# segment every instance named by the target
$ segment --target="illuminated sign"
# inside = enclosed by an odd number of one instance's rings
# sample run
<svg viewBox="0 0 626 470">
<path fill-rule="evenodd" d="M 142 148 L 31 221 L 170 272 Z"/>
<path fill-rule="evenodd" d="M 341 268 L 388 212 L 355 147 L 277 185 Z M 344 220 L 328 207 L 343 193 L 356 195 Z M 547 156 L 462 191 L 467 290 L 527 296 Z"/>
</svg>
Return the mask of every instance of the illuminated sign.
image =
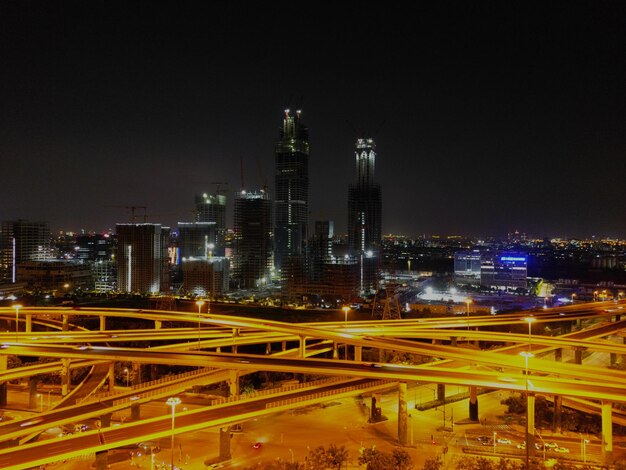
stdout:
<svg viewBox="0 0 626 470">
<path fill-rule="evenodd" d="M 524 262 L 526 261 L 526 257 L 519 257 L 507 256 L 503 256 L 499 259 L 502 261 L 515 261 Z"/>
</svg>

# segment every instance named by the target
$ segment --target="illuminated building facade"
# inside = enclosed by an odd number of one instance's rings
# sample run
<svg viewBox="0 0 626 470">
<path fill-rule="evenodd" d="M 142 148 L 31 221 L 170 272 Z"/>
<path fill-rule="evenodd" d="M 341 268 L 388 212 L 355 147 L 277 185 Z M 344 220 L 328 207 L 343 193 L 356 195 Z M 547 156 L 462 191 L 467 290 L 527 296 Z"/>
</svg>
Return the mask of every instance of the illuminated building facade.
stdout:
<svg viewBox="0 0 626 470">
<path fill-rule="evenodd" d="M 213 297 L 220 296 L 228 292 L 230 265 L 229 260 L 224 257 L 216 257 L 206 258 L 187 258 L 182 261 L 183 285 L 182 290 L 187 293 L 202 297 Z"/>
<path fill-rule="evenodd" d="M 210 243 L 214 244 L 213 252 L 215 256 L 224 256 L 225 250 L 226 220 L 226 195 L 219 192 L 211 195 L 205 193 L 201 195 L 196 195 L 195 200 L 195 221 L 201 223 L 213 223 L 215 227 L 214 239 Z"/>
<path fill-rule="evenodd" d="M 454 267 L 455 281 L 460 284 L 480 285 L 481 275 L 482 257 L 479 250 L 474 250 L 470 251 L 459 251 L 454 253 Z"/>
<path fill-rule="evenodd" d="M 179 250 L 178 257 L 178 261 L 193 257 L 196 258 L 209 258 L 217 254 L 216 250 L 217 246 L 217 235 L 218 229 L 215 222 L 198 222 L 190 223 L 178 222 L 178 246 Z"/>
<path fill-rule="evenodd" d="M 14 283 L 18 281 L 18 275 L 17 268 L 20 263 L 30 261 L 43 261 L 51 258 L 51 233 L 47 222 L 34 222 L 20 219 L 12 221 L 3 221 L 0 225 L 0 281 Z"/>
<path fill-rule="evenodd" d="M 235 197 L 234 213 L 233 254 L 233 282 L 239 288 L 255 288 L 269 283 L 272 260 L 272 202 L 268 193 L 263 189 L 257 192 L 239 191 Z"/>
<path fill-rule="evenodd" d="M 124 292 L 145 294 L 149 293 L 168 292 L 170 285 L 168 248 L 170 229 L 159 224 L 116 224 L 117 241 L 116 258 L 118 281 L 118 290 Z"/>
<path fill-rule="evenodd" d="M 301 122 L 301 112 L 297 110 L 295 116 L 290 115 L 290 110 L 285 110 L 285 115 L 279 138 L 275 145 L 275 265 L 277 269 L 282 269 L 284 260 L 291 256 L 302 257 L 306 256 L 306 247 L 308 228 L 308 206 L 309 176 L 308 172 L 309 150 L 308 129 Z"/>
<path fill-rule="evenodd" d="M 349 253 L 358 259 L 361 267 L 360 282 L 360 292 L 368 292 L 376 289 L 378 285 L 378 261 L 381 253 L 382 231 L 382 198 L 380 185 L 375 182 L 375 171 L 376 147 L 372 138 L 359 138 L 356 143 L 355 157 L 356 161 L 356 182 L 348 187 L 348 245 Z"/>
<path fill-rule="evenodd" d="M 522 253 L 502 252 L 490 257 L 483 257 L 481 267 L 480 284 L 485 287 L 491 287 L 499 289 L 515 289 L 519 288 L 523 289 L 527 289 L 527 255 Z"/>
</svg>

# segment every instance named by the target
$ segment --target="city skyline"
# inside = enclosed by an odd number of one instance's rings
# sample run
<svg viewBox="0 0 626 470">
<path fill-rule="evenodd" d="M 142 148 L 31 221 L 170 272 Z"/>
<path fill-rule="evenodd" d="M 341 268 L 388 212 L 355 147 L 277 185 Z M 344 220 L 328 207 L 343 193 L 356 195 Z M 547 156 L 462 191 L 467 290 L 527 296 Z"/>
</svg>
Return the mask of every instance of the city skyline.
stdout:
<svg viewBox="0 0 626 470">
<path fill-rule="evenodd" d="M 357 138 L 374 138 L 378 147 L 377 178 L 384 190 L 382 231 L 414 236 L 424 234 L 503 235 L 516 229 L 539 236 L 606 236 L 626 238 L 625 197 L 617 176 L 626 170 L 624 126 L 626 119 L 625 33 L 621 23 L 625 6 L 617 2 L 531 6 L 419 5 L 415 15 L 401 9 L 336 11 L 319 21 L 320 10 L 277 9 L 270 19 L 261 20 L 254 11 L 237 12 L 226 6 L 180 6 L 148 10 L 115 2 L 97 5 L 33 2 L 0 5 L 0 19 L 4 36 L 0 57 L 5 65 L 0 96 L 3 102 L 0 147 L 5 177 L 0 189 L 0 220 L 48 220 L 53 229 L 103 231 L 130 220 L 129 212 L 116 206 L 147 206 L 148 221 L 175 227 L 177 222 L 193 221 L 194 196 L 215 191 L 214 182 L 228 182 L 228 226 L 232 227 L 234 193 L 241 188 L 240 158 L 243 162 L 243 186 L 253 189 L 268 184 L 272 198 L 273 146 L 284 108 L 301 109 L 310 134 L 309 225 L 316 220 L 334 220 L 337 234 L 346 233 L 348 185 L 353 181 L 353 146 Z"/>
</svg>

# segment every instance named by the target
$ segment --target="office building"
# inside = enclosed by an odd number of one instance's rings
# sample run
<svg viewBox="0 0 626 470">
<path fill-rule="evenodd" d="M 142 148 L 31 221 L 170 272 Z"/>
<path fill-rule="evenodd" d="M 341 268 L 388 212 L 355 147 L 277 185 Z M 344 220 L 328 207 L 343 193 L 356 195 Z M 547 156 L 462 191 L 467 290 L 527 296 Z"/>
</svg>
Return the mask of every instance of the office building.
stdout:
<svg viewBox="0 0 626 470">
<path fill-rule="evenodd" d="M 225 252 L 226 220 L 226 195 L 217 190 L 217 194 L 209 194 L 205 193 L 201 195 L 196 195 L 195 200 L 195 220 L 199 223 L 213 223 L 215 228 L 214 239 L 210 243 L 214 244 L 213 254 L 216 256 L 224 256 Z"/>
<path fill-rule="evenodd" d="M 503 252 L 489 257 L 483 256 L 481 267 L 480 284 L 484 287 L 506 290 L 523 289 L 527 289 L 527 254 Z"/>
<path fill-rule="evenodd" d="M 229 279 L 230 265 L 229 260 L 224 257 L 195 258 L 185 258 L 182 262 L 182 268 L 183 278 L 182 291 L 195 296 L 212 298 L 219 297 L 228 292 L 229 286 Z"/>
<path fill-rule="evenodd" d="M 179 261 L 190 258 L 208 258 L 214 256 L 218 256 L 217 251 L 217 234 L 218 230 L 216 222 L 196 222 L 192 223 L 178 222 L 178 247 L 179 251 L 177 257 Z"/>
<path fill-rule="evenodd" d="M 270 278 L 272 259 L 272 202 L 267 191 L 263 190 L 255 192 L 247 192 L 243 190 L 237 193 L 235 197 L 234 214 L 233 252 L 233 282 L 239 288 L 254 288 L 262 286 L 268 283 Z"/>
<path fill-rule="evenodd" d="M 458 284 L 475 285 L 480 285 L 481 275 L 481 270 L 482 260 L 480 250 L 473 250 L 471 251 L 459 251 L 454 253 L 454 266 L 455 280 Z"/>
<path fill-rule="evenodd" d="M 169 291 L 170 284 L 168 250 L 170 229 L 159 224 L 116 224 L 117 242 L 116 257 L 118 282 L 117 286 L 119 291 L 131 293 L 139 293 L 143 294 L 163 292 Z"/>
<path fill-rule="evenodd" d="M 3 221 L 0 225 L 0 282 L 17 282 L 19 278 L 17 271 L 18 265 L 23 262 L 32 261 L 43 261 L 51 258 L 51 233 L 47 222 L 34 222 L 20 219 L 12 221 Z"/>
<path fill-rule="evenodd" d="M 349 186 L 348 195 L 348 246 L 350 255 L 354 256 L 358 259 L 361 266 L 360 271 L 360 289 L 363 294 L 378 288 L 378 266 L 381 253 L 382 231 L 382 198 L 380 185 L 375 182 L 376 146 L 372 138 L 359 138 L 356 143 L 355 155 L 356 165 L 356 182 Z"/>
<path fill-rule="evenodd" d="M 308 129 L 301 123 L 301 112 L 297 110 L 294 116 L 290 115 L 290 110 L 285 110 L 283 126 L 280 130 L 279 138 L 275 145 L 275 267 L 282 270 L 283 262 L 289 256 L 305 257 L 308 229 L 308 204 L 309 176 L 308 172 L 309 150 Z"/>
</svg>

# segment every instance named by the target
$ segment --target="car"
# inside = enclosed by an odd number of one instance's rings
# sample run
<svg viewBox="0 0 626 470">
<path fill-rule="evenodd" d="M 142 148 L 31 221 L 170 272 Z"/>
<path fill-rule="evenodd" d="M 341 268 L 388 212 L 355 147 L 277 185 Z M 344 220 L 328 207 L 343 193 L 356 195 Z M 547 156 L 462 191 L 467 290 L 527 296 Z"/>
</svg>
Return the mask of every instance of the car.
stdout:
<svg viewBox="0 0 626 470">
<path fill-rule="evenodd" d="M 506 438 L 498 438 L 497 441 L 498 444 L 512 444 L 512 441 L 510 439 Z"/>
<path fill-rule="evenodd" d="M 517 449 L 525 450 L 526 448 L 526 443 L 524 442 L 522 443 L 517 445 Z"/>
<path fill-rule="evenodd" d="M 568 453 L 570 452 L 568 448 L 562 447 L 557 447 L 552 450 L 559 453 Z"/>
<path fill-rule="evenodd" d="M 559 447 L 559 445 L 555 442 L 551 442 L 553 443 L 545 443 L 545 445 L 544 445 L 546 449 L 555 449 Z"/>
<path fill-rule="evenodd" d="M 492 439 L 488 436 L 486 436 L 482 435 L 484 436 L 479 436 L 476 438 L 479 442 L 483 442 L 491 440 Z"/>
<path fill-rule="evenodd" d="M 260 449 L 262 447 L 262 443 L 257 441 L 258 442 L 256 442 L 251 446 L 255 449 Z"/>
</svg>

